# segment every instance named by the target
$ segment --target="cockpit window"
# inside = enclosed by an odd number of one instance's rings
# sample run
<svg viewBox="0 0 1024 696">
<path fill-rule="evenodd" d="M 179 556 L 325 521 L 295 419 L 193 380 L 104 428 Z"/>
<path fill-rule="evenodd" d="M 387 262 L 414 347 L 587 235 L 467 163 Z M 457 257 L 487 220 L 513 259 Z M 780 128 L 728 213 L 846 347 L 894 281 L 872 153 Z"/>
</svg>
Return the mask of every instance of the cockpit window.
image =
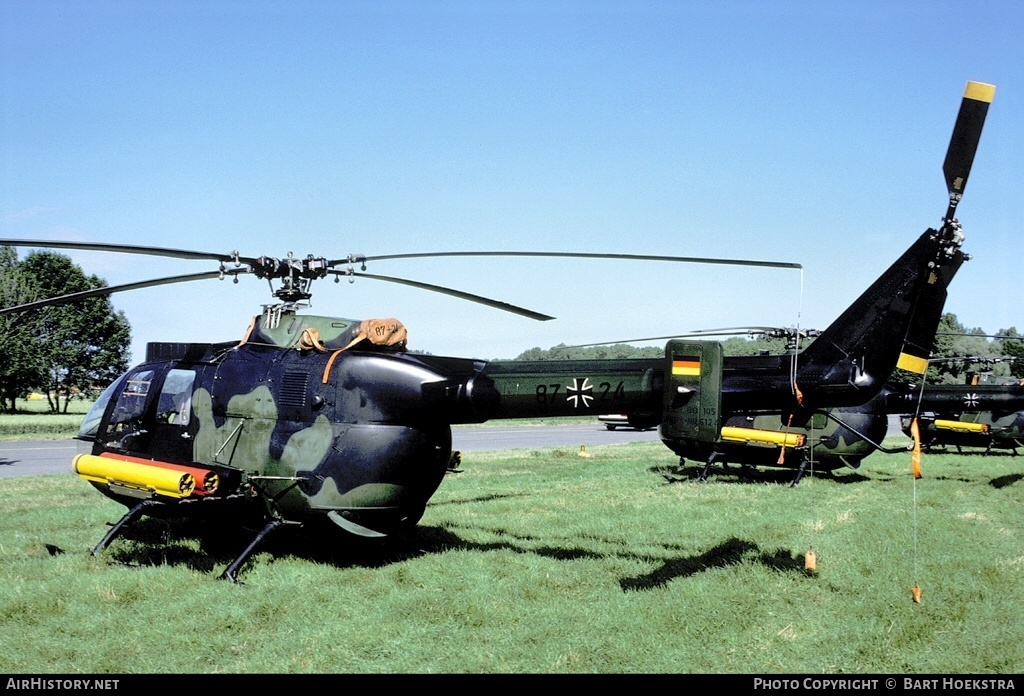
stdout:
<svg viewBox="0 0 1024 696">
<path fill-rule="evenodd" d="M 154 376 L 154 371 L 147 369 L 129 374 L 122 382 L 116 393 L 116 404 L 110 418 L 107 428 L 108 434 L 134 431 L 141 428 L 142 417 L 144 413 L 150 386 Z"/>
<path fill-rule="evenodd" d="M 80 428 L 78 438 L 85 440 L 95 440 L 97 435 L 102 418 L 108 404 L 113 394 L 117 393 L 122 387 L 126 376 L 122 376 L 106 388 L 87 413 Z"/>
<path fill-rule="evenodd" d="M 171 369 L 167 375 L 158 401 L 157 422 L 175 425 L 187 426 L 190 420 L 192 389 L 196 373 L 190 370 Z"/>
</svg>

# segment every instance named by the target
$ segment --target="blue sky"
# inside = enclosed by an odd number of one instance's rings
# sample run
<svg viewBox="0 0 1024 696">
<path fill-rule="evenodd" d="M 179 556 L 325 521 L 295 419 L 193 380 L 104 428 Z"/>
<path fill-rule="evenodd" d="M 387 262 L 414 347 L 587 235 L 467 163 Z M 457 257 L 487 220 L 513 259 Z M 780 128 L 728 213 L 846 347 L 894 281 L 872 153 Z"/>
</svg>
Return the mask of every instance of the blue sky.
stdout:
<svg viewBox="0 0 1024 696">
<path fill-rule="evenodd" d="M 529 348 L 664 335 L 725 326 L 767 325 L 824 328 L 927 227 L 939 225 L 948 202 L 941 167 L 966 81 L 992 82 L 997 89 L 959 214 L 972 258 L 953 281 L 947 308 L 969 327 L 1024 329 L 1017 274 L 1024 210 L 1024 2 L 746 2 L 742 1 L 416 2 L 106 2 L 89 2 L 6 2 L 0 8 L 0 237 L 124 243 L 256 256 L 377 254 L 489 250 L 653 254 L 760 259 L 801 263 L 804 272 L 723 266 L 555 259 L 440 259 L 379 262 L 367 271 L 449 286 L 555 315 L 556 321 L 538 322 L 440 295 L 369 280 L 315 283 L 311 313 L 352 318 L 397 317 L 408 327 L 411 348 L 465 357 L 510 358 Z M 135 359 L 142 358 L 146 341 L 233 341 L 271 298 L 265 281 L 246 278 L 144 289 L 113 296 L 133 326 Z M 115 284 L 215 269 L 215 264 L 95 253 L 69 253 L 83 268 Z"/>
</svg>

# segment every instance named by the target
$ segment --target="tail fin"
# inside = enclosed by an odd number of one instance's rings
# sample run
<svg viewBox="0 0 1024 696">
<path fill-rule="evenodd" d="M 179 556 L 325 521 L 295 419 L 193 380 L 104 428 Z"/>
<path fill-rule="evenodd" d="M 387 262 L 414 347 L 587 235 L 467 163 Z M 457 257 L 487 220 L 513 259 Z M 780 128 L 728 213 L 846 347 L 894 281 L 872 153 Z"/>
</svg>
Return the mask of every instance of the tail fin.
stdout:
<svg viewBox="0 0 1024 696">
<path fill-rule="evenodd" d="M 958 225 L 947 225 L 940 231 L 929 229 L 833 323 L 799 356 L 796 383 L 816 386 L 813 392 L 804 394 L 805 406 L 813 406 L 819 397 L 827 395 L 829 404 L 834 406 L 839 392 L 850 392 L 849 405 L 864 402 L 878 393 L 897 366 L 923 374 L 946 299 L 949 284 L 965 258 L 960 248 L 963 238 Z"/>
<path fill-rule="evenodd" d="M 897 367 L 919 374 L 924 374 L 951 280 L 966 258 L 960 250 L 964 237 L 959 223 L 953 216 L 961 199 L 977 148 L 989 105 L 994 97 L 995 86 L 968 81 L 943 166 L 950 202 L 940 230 L 929 229 L 862 295 L 800 355 L 794 388 L 802 384 L 815 384 L 814 393 L 804 395 L 804 406 L 812 406 L 824 395 L 828 395 L 830 405 L 849 400 L 845 405 L 865 402 L 874 397 Z"/>
</svg>

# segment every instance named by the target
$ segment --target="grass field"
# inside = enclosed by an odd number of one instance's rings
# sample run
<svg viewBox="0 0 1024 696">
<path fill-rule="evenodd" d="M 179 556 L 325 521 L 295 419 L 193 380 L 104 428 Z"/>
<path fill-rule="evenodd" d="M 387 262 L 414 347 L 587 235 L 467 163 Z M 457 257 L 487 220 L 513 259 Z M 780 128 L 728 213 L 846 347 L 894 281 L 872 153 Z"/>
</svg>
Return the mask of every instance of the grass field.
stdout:
<svg viewBox="0 0 1024 696">
<path fill-rule="evenodd" d="M 70 403 L 67 413 L 51 413 L 46 399 L 33 399 L 29 400 L 16 400 L 16 413 L 0 413 L 0 440 L 58 439 L 69 438 L 77 434 L 84 416 L 92 405 L 92 401 L 77 400 Z"/>
<path fill-rule="evenodd" d="M 1024 511 L 1024 458 L 926 454 L 921 480 L 911 478 L 909 454 L 873 454 L 859 470 L 809 478 L 790 489 L 791 473 L 768 469 L 742 478 L 736 469 L 697 483 L 695 467 L 677 471 L 675 458 L 659 442 L 590 448 L 588 458 L 560 449 L 464 454 L 462 472 L 446 478 L 413 536 L 381 545 L 363 545 L 306 535 L 283 535 L 253 558 L 234 585 L 218 577 L 243 544 L 227 531 L 145 519 L 95 558 L 90 551 L 124 510 L 72 474 L 0 480 L 0 671 L 8 673 L 149 674 L 170 673 L 447 673 L 1020 674 L 1024 669 Z M 807 571 L 805 557 L 813 549 L 817 571 Z M 924 591 L 918 604 L 910 593 L 916 584 Z"/>
</svg>

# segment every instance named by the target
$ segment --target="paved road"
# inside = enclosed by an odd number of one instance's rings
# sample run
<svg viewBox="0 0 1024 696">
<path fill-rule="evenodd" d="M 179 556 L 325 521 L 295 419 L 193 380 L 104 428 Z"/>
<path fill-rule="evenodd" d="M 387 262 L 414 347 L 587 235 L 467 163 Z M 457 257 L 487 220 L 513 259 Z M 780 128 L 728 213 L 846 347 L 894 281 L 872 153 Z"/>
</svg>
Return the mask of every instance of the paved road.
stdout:
<svg viewBox="0 0 1024 696">
<path fill-rule="evenodd" d="M 79 451 L 80 444 L 86 452 L 85 443 L 80 443 L 74 440 L 54 440 L 52 441 L 16 441 L 0 442 L 0 479 L 28 475 L 67 474 L 72 472 L 71 467 L 72 459 Z"/>
<path fill-rule="evenodd" d="M 528 448 L 597 446 L 635 441 L 658 441 L 657 430 L 639 431 L 620 429 L 610 431 L 600 424 L 582 424 L 538 426 L 509 426 L 453 427 L 453 448 L 463 452 Z M 55 440 L 51 441 L 22 441 L 0 442 L 0 479 L 21 476 L 71 473 L 71 461 L 77 453 L 88 451 L 88 445 L 74 440 Z"/>
<path fill-rule="evenodd" d="M 616 444 L 638 441 L 659 441 L 657 430 L 639 431 L 628 429 L 617 429 L 611 432 L 601 424 L 583 424 L 570 425 L 453 427 L 453 449 L 466 452 L 528 448 L 565 447 L 589 447 L 606 444 Z"/>
</svg>

